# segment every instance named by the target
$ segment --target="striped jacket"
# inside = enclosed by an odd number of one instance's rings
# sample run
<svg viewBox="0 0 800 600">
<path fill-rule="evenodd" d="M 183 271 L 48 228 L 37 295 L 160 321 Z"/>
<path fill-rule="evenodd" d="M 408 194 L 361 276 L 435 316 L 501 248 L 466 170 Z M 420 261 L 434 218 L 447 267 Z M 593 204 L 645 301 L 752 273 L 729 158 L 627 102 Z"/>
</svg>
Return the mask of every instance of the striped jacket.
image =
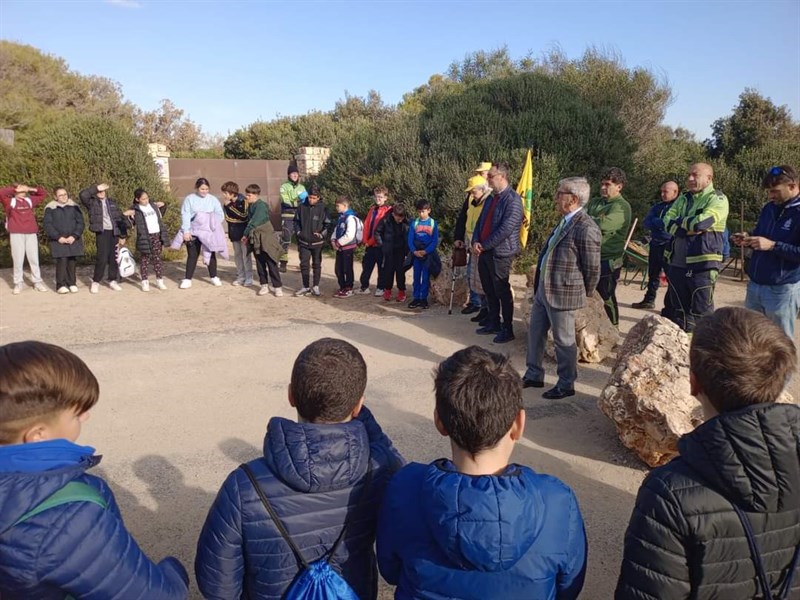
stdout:
<svg viewBox="0 0 800 600">
<path fill-rule="evenodd" d="M 723 193 L 714 189 L 712 184 L 698 193 L 686 192 L 674 201 L 664 216 L 666 231 L 673 236 L 673 245 L 668 254 L 668 259 L 671 258 L 676 238 L 684 238 L 686 242 L 686 266 L 690 269 L 719 269 L 722 259 L 726 224 L 729 208 L 728 199 Z M 686 235 L 690 232 L 697 233 L 697 235 Z"/>
<path fill-rule="evenodd" d="M 601 231 L 592 218 L 584 210 L 580 210 L 570 220 L 561 231 L 557 239 L 553 241 L 554 248 L 547 254 L 548 243 L 546 243 L 538 260 L 534 286 L 534 292 L 538 289 L 543 262 L 546 256 L 544 290 L 545 298 L 551 307 L 560 310 L 576 310 L 585 306 L 587 297 L 591 296 L 599 281 L 600 269 Z"/>
</svg>

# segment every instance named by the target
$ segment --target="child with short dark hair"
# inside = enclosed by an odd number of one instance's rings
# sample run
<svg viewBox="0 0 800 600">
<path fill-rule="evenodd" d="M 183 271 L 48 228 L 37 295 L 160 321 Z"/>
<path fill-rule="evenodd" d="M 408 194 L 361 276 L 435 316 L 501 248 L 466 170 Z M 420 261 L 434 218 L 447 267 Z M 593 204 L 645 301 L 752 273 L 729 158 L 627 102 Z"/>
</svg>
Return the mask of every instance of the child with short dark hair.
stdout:
<svg viewBox="0 0 800 600">
<path fill-rule="evenodd" d="M 81 359 L 63 348 L 42 342 L 26 341 L 0 346 L 0 518 L 0 596 L 7 599 L 60 598 L 145 598 L 155 600 L 185 599 L 188 594 L 188 575 L 178 560 L 169 556 L 156 565 L 145 555 L 125 527 L 111 489 L 105 481 L 85 472 L 101 461 L 92 447 L 76 445 L 82 426 L 99 397 L 99 385 L 94 375 Z"/>
<path fill-rule="evenodd" d="M 261 188 L 256 184 L 249 184 L 245 190 L 245 196 L 248 213 L 248 222 L 241 239 L 241 243 L 247 243 L 249 248 L 247 257 L 248 261 L 251 253 L 255 254 L 257 270 L 260 284 L 259 296 L 267 295 L 271 290 L 276 297 L 283 297 L 282 283 L 278 263 L 282 251 L 279 240 L 270 220 L 268 204 L 260 198 Z"/>
<path fill-rule="evenodd" d="M 385 580 L 396 587 L 396 598 L 453 598 L 482 600 L 488 598 L 551 598 L 560 600 L 577 598 L 583 586 L 586 566 L 586 538 L 581 514 L 573 491 L 556 477 L 540 474 L 525 466 L 507 463 L 516 442 L 522 438 L 526 418 L 522 405 L 522 380 L 507 357 L 473 345 L 446 358 L 435 371 L 435 426 L 442 435 L 450 437 L 453 459 L 440 459 L 428 465 L 412 463 L 400 470 L 390 482 L 380 511 L 377 546 L 379 568 Z"/>
<path fill-rule="evenodd" d="M 378 580 L 373 549 L 378 506 L 389 478 L 402 464 L 402 459 L 367 408 L 363 406 L 368 367 L 358 349 L 344 340 L 325 338 L 315 341 L 300 352 L 293 366 L 288 393 L 289 404 L 297 410 L 297 422 L 279 417 L 270 418 L 264 443 L 264 456 L 246 464 L 307 564 L 321 559 L 330 551 L 345 526 L 343 541 L 328 561 L 362 600 L 376 599 Z M 256 598 L 266 600 L 282 598 L 302 567 L 259 499 L 258 493 L 243 467 L 230 473 L 209 512 L 198 543 L 195 571 L 200 590 L 205 598 Z"/>
<path fill-rule="evenodd" d="M 302 288 L 295 293 L 296 296 L 304 296 L 310 293 L 316 296 L 320 296 L 321 263 L 323 246 L 330 222 L 325 206 L 321 199 L 320 190 L 316 185 L 312 185 L 308 192 L 308 197 L 300 202 L 295 213 L 294 227 L 300 258 L 300 267 L 302 279 Z M 312 262 L 313 272 L 313 287 L 309 276 L 310 272 L 309 266 Z"/>
<path fill-rule="evenodd" d="M 229 180 L 221 186 L 224 213 L 228 228 L 228 235 L 234 249 L 234 257 L 237 273 L 236 279 L 231 284 L 235 286 L 249 286 L 253 285 L 252 260 L 247 251 L 247 244 L 241 241 L 248 221 L 247 207 L 244 195 L 240 194 L 238 183 Z"/>
<path fill-rule="evenodd" d="M 432 272 L 436 269 L 435 264 L 438 259 L 436 252 L 438 241 L 438 223 L 430 215 L 430 203 L 425 199 L 421 199 L 416 202 L 418 216 L 409 227 L 408 238 L 408 247 L 413 257 L 413 299 L 408 308 L 421 308 L 426 310 L 429 306 L 428 301 L 429 285 Z M 439 275 L 435 271 L 433 275 Z"/>
<path fill-rule="evenodd" d="M 798 366 L 795 345 L 779 326 L 763 315 L 743 308 L 725 307 L 695 323 L 689 354 L 689 389 L 702 406 L 706 421 L 678 441 L 679 456 L 664 466 L 652 470 L 642 483 L 625 537 L 624 555 L 616 593 L 616 599 L 662 598 L 724 598 L 728 600 L 800 597 L 800 480 L 800 406 L 776 402 Z"/>
<path fill-rule="evenodd" d="M 408 233 L 409 227 L 405 204 L 399 203 L 392 206 L 390 213 L 383 218 L 378 225 L 375 232 L 375 239 L 378 246 L 383 250 L 383 280 L 379 282 L 379 288 L 383 289 L 383 299 L 389 302 L 392 298 L 392 290 L 395 280 L 398 288 L 397 303 L 406 301 L 405 260 L 408 250 Z"/>
<path fill-rule="evenodd" d="M 335 270 L 339 287 L 339 291 L 333 296 L 337 298 L 347 298 L 353 296 L 353 286 L 354 280 L 353 263 L 354 253 L 358 243 L 357 234 L 359 219 L 350 206 L 350 199 L 346 196 L 340 196 L 336 199 L 335 207 L 339 216 L 331 238 L 331 245 L 336 251 L 336 257 Z"/>
</svg>

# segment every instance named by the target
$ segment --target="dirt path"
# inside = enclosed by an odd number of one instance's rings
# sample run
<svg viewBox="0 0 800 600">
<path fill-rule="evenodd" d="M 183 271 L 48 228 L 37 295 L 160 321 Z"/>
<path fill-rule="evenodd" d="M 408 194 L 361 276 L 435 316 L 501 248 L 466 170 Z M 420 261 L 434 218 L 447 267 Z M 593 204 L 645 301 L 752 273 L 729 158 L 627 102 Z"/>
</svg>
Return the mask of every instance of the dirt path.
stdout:
<svg viewBox="0 0 800 600">
<path fill-rule="evenodd" d="M 333 263 L 327 257 L 323 263 L 323 298 L 257 297 L 254 290 L 229 286 L 235 271 L 231 262 L 221 261 L 220 276 L 227 284 L 219 289 L 198 278 L 190 290 L 177 290 L 182 264 L 167 264 L 168 291 L 144 293 L 128 282 L 118 294 L 104 286 L 96 296 L 88 293 L 88 268 L 79 270 L 79 294 L 64 296 L 25 289 L 19 296 L 11 296 L 9 271 L 0 272 L 0 343 L 34 338 L 64 345 L 84 358 L 101 381 L 101 398 L 80 440 L 106 455 L 97 472 L 111 482 L 129 527 L 152 559 L 176 554 L 192 572 L 196 540 L 206 512 L 225 476 L 241 462 L 260 455 L 266 423 L 272 415 L 293 416 L 285 395 L 294 356 L 308 343 L 322 336 L 342 336 L 358 346 L 368 363 L 367 402 L 400 451 L 411 461 L 428 461 L 449 454 L 449 446 L 430 423 L 433 407 L 431 369 L 437 362 L 467 344 L 491 345 L 485 337 L 475 336 L 467 317 L 436 307 L 419 315 L 371 296 L 334 300 Z M 590 543 L 589 568 L 583 599 L 605 599 L 612 596 L 621 555 L 621 543 L 637 489 L 647 470 L 618 442 L 611 423 L 596 408 L 596 398 L 608 378 L 608 365 L 581 365 L 576 397 L 552 403 L 540 398 L 540 390 L 525 390 L 528 419 L 525 438 L 518 446 L 513 460 L 559 477 L 575 489 L 585 518 Z M 620 286 L 621 328 L 626 332 L 643 314 L 626 307 L 643 296 L 637 286 Z M 741 305 L 745 286 L 722 277 L 718 286 L 718 305 Z M 515 343 L 498 348 L 510 354 L 522 373 L 525 354 L 525 333 L 520 322 Z M 292 269 L 285 278 L 287 293 L 300 286 L 299 273 Z M 514 277 L 518 299 L 523 297 L 524 278 Z M 554 381 L 552 364 L 546 380 Z M 797 381 L 790 391 L 798 398 Z M 388 587 L 381 596 L 391 597 Z"/>
</svg>

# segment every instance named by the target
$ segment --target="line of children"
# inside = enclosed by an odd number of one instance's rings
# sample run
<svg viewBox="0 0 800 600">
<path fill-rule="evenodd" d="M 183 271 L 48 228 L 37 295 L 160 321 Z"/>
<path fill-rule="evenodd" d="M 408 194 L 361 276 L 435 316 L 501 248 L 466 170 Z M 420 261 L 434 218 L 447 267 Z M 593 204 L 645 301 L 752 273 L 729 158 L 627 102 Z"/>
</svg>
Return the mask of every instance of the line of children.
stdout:
<svg viewBox="0 0 800 600">
<path fill-rule="evenodd" d="M 405 302 L 406 298 L 405 268 L 405 261 L 408 251 L 408 238 L 409 226 L 405 204 L 399 203 L 393 205 L 389 214 L 381 220 L 375 231 L 375 239 L 377 244 L 383 252 L 383 279 L 379 285 L 383 292 L 383 299 L 389 302 L 392 298 L 392 291 L 395 280 L 398 290 L 396 302 Z"/>
<path fill-rule="evenodd" d="M 85 228 L 85 223 L 82 211 L 78 205 L 70 199 L 67 190 L 61 186 L 54 190 L 55 200 L 47 204 L 44 211 L 43 224 L 44 231 L 50 242 L 51 256 L 56 260 L 56 289 L 59 294 L 77 293 L 76 266 L 77 258 L 84 255 L 83 235 Z"/>
<path fill-rule="evenodd" d="M 296 291 L 295 296 L 303 296 L 310 293 L 316 296 L 320 296 L 321 263 L 323 246 L 330 224 L 330 220 L 320 194 L 318 186 L 311 186 L 306 200 L 300 202 L 295 214 L 294 227 L 300 258 L 300 266 L 302 281 L 302 287 Z M 313 286 L 309 276 L 309 262 L 313 269 Z"/>
<path fill-rule="evenodd" d="M 283 297 L 282 283 L 279 268 L 279 261 L 282 250 L 279 240 L 270 220 L 268 204 L 260 198 L 261 188 L 256 184 L 250 184 L 245 189 L 245 197 L 248 214 L 248 221 L 242 235 L 241 242 L 248 244 L 248 261 L 250 253 L 255 255 L 260 285 L 258 295 L 263 296 L 272 291 L 276 297 Z"/>
<path fill-rule="evenodd" d="M 350 205 L 350 199 L 346 196 L 339 196 L 335 202 L 335 207 L 339 216 L 331 237 L 331 245 L 336 251 L 335 268 L 339 289 L 333 297 L 340 298 L 347 298 L 353 296 L 354 273 L 353 268 L 354 252 L 358 245 L 357 235 L 360 221 Z"/>
<path fill-rule="evenodd" d="M 23 288 L 23 267 L 26 257 L 30 268 L 33 286 L 36 291 L 44 292 L 48 291 L 47 287 L 43 284 L 39 264 L 38 229 L 34 209 L 45 200 L 46 190 L 40 186 L 30 186 L 17 183 L 11 186 L 0 189 L 0 199 L 6 215 L 5 227 L 9 233 L 9 240 L 12 257 L 13 269 L 13 294 L 20 294 Z"/>
<path fill-rule="evenodd" d="M 430 202 L 424 199 L 416 201 L 418 216 L 409 227 L 408 238 L 408 247 L 413 264 L 413 299 L 408 308 L 429 308 L 428 297 L 430 279 L 431 275 L 436 276 L 441 269 L 441 263 L 437 265 L 438 255 L 436 251 L 438 244 L 438 223 L 430 215 Z"/>
<path fill-rule="evenodd" d="M 225 219 L 228 224 L 228 235 L 234 249 L 234 257 L 236 268 L 236 278 L 231 285 L 248 287 L 253 284 L 252 259 L 248 251 L 247 244 L 241 241 L 244 236 L 244 231 L 247 225 L 248 217 L 247 207 L 244 195 L 240 194 L 238 183 L 229 180 L 221 186 L 223 199 Z"/>
<path fill-rule="evenodd" d="M 370 294 L 369 285 L 373 270 L 377 266 L 378 275 L 377 284 L 374 296 L 382 298 L 384 291 L 383 287 L 384 273 L 384 254 L 377 241 L 375 234 L 377 228 L 383 221 L 392 208 L 387 204 L 388 198 L 388 189 L 383 186 L 379 186 L 374 189 L 374 203 L 368 210 L 363 222 L 364 229 L 363 242 L 365 249 L 362 259 L 362 272 L 360 278 L 360 290 L 356 293 L 363 294 Z"/>
<path fill-rule="evenodd" d="M 140 268 L 141 290 L 146 293 L 150 291 L 149 272 L 151 262 L 156 276 L 155 285 L 160 290 L 167 290 L 163 275 L 162 250 L 165 245 L 169 244 L 169 237 L 166 227 L 163 222 L 162 217 L 166 210 L 166 204 L 161 201 L 151 203 L 148 193 L 142 188 L 137 188 L 134 192 L 134 201 L 132 207 L 124 213 L 131 221 L 136 230 L 136 248 L 140 256 Z"/>
</svg>

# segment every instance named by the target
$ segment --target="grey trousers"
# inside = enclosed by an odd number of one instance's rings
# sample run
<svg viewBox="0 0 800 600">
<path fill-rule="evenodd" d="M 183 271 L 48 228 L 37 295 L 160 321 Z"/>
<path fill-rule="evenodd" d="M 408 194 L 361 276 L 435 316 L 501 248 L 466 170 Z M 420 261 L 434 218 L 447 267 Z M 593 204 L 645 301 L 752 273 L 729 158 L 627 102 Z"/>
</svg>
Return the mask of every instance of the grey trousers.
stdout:
<svg viewBox="0 0 800 600">
<path fill-rule="evenodd" d="M 552 328 L 555 346 L 558 379 L 557 386 L 562 389 L 569 390 L 574 390 L 574 383 L 577 378 L 577 347 L 575 337 L 575 316 L 574 311 L 553 309 L 547 302 L 544 296 L 544 285 L 540 284 L 533 301 L 528 332 L 528 346 L 526 359 L 527 369 L 524 375 L 525 379 L 533 381 L 543 381 L 545 372 L 542 366 L 545 346 L 548 331 Z"/>
<path fill-rule="evenodd" d="M 237 280 L 241 283 L 253 283 L 253 267 L 251 254 L 248 253 L 247 246 L 243 245 L 238 239 L 232 242 L 234 250 L 234 257 L 237 274 Z"/>
<path fill-rule="evenodd" d="M 15 285 L 23 283 L 23 265 L 26 257 L 30 267 L 33 284 L 42 282 L 41 274 L 39 264 L 39 255 L 38 236 L 34 233 L 10 233 L 9 236 L 13 267 L 13 281 Z"/>
</svg>

